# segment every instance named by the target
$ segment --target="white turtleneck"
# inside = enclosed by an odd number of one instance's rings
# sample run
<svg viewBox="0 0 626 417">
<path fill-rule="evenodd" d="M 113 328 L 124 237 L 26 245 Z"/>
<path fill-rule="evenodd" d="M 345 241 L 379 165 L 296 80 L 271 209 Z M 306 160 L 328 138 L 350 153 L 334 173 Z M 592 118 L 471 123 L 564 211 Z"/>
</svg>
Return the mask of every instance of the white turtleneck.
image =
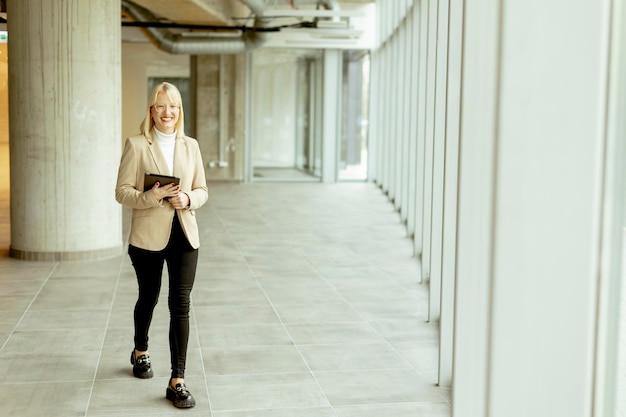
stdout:
<svg viewBox="0 0 626 417">
<path fill-rule="evenodd" d="M 159 145 L 165 157 L 169 170 L 169 175 L 173 175 L 174 150 L 175 148 L 176 132 L 168 134 L 161 132 L 155 127 L 154 128 Z"/>
</svg>

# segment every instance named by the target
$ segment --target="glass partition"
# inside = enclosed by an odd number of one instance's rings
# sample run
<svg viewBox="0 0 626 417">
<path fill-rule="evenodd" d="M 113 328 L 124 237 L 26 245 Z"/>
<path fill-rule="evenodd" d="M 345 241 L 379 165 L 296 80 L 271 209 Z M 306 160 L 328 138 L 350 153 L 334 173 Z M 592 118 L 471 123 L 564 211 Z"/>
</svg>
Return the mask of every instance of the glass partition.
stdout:
<svg viewBox="0 0 626 417">
<path fill-rule="evenodd" d="M 250 111 L 250 131 L 251 161 L 254 181 L 274 180 L 319 181 L 321 146 L 319 113 L 322 87 L 321 74 L 322 53 L 317 50 L 296 50 L 267 48 L 255 51 L 252 58 L 252 89 Z"/>
<path fill-rule="evenodd" d="M 322 169 L 323 94 L 324 72 L 323 54 L 321 50 L 263 48 L 255 51 L 252 56 L 250 123 L 251 168 L 253 173 L 252 181 L 275 180 L 320 181 Z M 338 131 L 339 137 L 337 147 L 339 154 L 338 160 L 328 162 L 338 164 L 338 180 L 366 180 L 368 176 L 367 169 L 367 154 L 369 90 L 369 69 L 370 63 L 368 51 L 344 51 L 343 56 L 343 66 L 341 100 Z"/>
<path fill-rule="evenodd" d="M 369 69 L 370 63 L 368 51 L 345 51 L 343 61 L 343 86 L 341 143 L 339 157 L 339 180 L 366 180 L 368 172 L 367 161 L 367 154 L 369 90 Z"/>
</svg>

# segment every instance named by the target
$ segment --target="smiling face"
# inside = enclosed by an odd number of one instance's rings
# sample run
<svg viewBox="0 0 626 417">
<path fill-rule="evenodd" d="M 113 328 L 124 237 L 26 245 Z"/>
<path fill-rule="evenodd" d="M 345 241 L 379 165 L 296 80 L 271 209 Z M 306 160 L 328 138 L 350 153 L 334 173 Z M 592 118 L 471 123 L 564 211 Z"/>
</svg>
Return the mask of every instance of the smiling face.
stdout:
<svg viewBox="0 0 626 417">
<path fill-rule="evenodd" d="M 178 105 L 170 100 L 168 96 L 163 92 L 159 92 L 157 95 L 155 104 L 151 108 L 151 116 L 154 122 L 155 127 L 162 133 L 171 134 L 176 131 L 176 125 L 180 115 L 180 109 Z"/>
</svg>

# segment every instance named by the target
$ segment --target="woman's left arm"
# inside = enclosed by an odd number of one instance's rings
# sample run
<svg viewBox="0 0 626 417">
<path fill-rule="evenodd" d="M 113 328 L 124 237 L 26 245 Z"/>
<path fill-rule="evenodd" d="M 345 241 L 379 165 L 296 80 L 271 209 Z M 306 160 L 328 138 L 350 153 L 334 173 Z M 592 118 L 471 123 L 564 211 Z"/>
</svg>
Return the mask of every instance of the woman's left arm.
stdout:
<svg viewBox="0 0 626 417">
<path fill-rule="evenodd" d="M 194 166 L 193 178 L 190 191 L 184 191 L 188 196 L 190 201 L 188 207 L 190 209 L 197 209 L 206 203 L 208 199 L 208 189 L 206 181 L 204 166 L 199 147 L 196 141 L 195 145 Z"/>
</svg>

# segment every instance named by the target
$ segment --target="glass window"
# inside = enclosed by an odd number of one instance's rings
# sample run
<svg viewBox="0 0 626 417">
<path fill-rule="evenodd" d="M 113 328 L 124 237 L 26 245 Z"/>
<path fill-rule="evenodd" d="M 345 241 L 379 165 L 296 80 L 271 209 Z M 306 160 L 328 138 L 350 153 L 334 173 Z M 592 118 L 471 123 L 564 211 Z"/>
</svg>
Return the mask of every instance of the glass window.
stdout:
<svg viewBox="0 0 626 417">
<path fill-rule="evenodd" d="M 367 167 L 368 153 L 368 117 L 369 95 L 369 68 L 370 60 L 368 51 L 346 51 L 344 55 L 343 72 L 343 87 L 341 139 L 339 161 L 339 180 L 366 180 L 368 175 Z"/>
</svg>

